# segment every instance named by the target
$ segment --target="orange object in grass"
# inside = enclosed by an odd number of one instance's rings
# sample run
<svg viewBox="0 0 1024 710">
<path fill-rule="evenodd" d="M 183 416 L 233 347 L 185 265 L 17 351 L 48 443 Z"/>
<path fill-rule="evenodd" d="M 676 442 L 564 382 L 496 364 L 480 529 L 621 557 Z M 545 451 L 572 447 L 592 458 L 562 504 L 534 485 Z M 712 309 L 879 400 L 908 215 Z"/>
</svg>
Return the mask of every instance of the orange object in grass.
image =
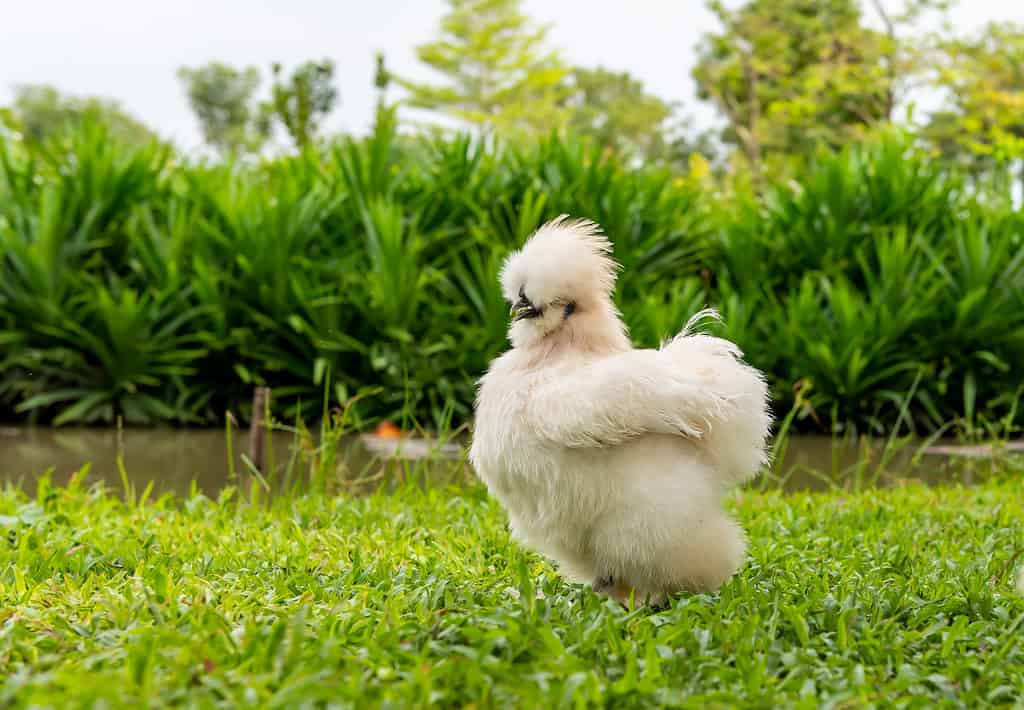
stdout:
<svg viewBox="0 0 1024 710">
<path fill-rule="evenodd" d="M 393 439 L 401 438 L 402 434 L 401 430 L 396 425 L 389 421 L 383 420 L 377 427 L 375 431 L 375 435 L 380 438 Z"/>
</svg>

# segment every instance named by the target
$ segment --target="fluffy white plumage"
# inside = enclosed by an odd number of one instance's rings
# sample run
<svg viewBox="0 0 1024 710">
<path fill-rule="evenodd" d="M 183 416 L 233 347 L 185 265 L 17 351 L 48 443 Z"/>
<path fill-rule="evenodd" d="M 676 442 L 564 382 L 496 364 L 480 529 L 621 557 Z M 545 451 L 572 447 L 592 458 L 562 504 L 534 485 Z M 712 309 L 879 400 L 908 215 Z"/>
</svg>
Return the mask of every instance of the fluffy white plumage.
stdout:
<svg viewBox="0 0 1024 710">
<path fill-rule="evenodd" d="M 470 459 L 481 479 L 508 512 L 513 535 L 556 561 L 567 578 L 592 583 L 595 588 L 625 602 L 631 595 L 658 602 L 675 592 L 716 590 L 741 565 L 746 548 L 742 531 L 721 509 L 722 496 L 733 486 L 755 475 L 766 459 L 766 441 L 771 421 L 765 383 L 760 373 L 742 362 L 738 347 L 727 341 L 692 331 L 695 325 L 713 312 L 699 313 L 675 338 L 657 350 L 634 349 L 611 298 L 617 270 L 608 241 L 593 222 L 560 218 L 541 227 L 522 249 L 507 259 L 501 277 L 504 294 L 513 305 L 512 348 L 494 361 L 480 383 Z"/>
</svg>

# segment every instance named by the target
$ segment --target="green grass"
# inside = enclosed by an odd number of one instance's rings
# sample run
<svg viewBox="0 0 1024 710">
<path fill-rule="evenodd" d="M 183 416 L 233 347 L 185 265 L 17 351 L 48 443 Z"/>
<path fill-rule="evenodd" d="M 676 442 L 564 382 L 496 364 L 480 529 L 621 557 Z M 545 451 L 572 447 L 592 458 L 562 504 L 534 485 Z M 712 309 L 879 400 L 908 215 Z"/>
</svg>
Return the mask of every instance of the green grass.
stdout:
<svg viewBox="0 0 1024 710">
<path fill-rule="evenodd" d="M 563 584 L 549 564 L 510 541 L 502 512 L 480 487 L 414 487 L 364 497 L 284 496 L 254 506 L 228 490 L 216 501 L 197 493 L 185 498 L 122 495 L 78 482 L 57 489 L 44 480 L 34 497 L 9 487 L 0 499 L 0 707 L 188 705 L 194 707 L 419 707 L 431 704 L 486 707 L 694 707 L 1012 706 L 1024 696 L 1024 595 L 1015 589 L 1015 576 L 1024 559 L 1024 502 L 1018 469 L 976 487 L 904 488 L 821 495 L 743 491 L 731 500 L 751 537 L 750 559 L 739 575 L 714 596 L 683 596 L 668 611 L 626 610 L 581 587 Z"/>
</svg>

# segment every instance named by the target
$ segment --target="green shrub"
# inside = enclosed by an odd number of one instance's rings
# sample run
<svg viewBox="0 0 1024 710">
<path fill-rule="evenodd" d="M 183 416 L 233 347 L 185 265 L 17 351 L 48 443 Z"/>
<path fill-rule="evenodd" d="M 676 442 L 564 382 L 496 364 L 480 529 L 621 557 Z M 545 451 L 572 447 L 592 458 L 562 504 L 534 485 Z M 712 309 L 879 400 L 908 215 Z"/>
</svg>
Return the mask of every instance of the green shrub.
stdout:
<svg viewBox="0 0 1024 710">
<path fill-rule="evenodd" d="M 904 136 L 889 133 L 839 153 L 821 155 L 800 180 L 771 182 L 760 194 L 658 169 L 634 168 L 582 141 L 552 137 L 532 146 L 489 146 L 467 138 L 400 137 L 386 120 L 373 136 L 256 164 L 178 162 L 161 147 L 121 146 L 99 125 L 84 125 L 69 138 L 35 154 L 8 140 L 0 154 L 0 418 L 58 422 L 214 423 L 229 409 L 244 415 L 253 384 L 271 385 L 281 416 L 316 416 L 324 404 L 364 394 L 354 413 L 364 423 L 384 416 L 429 426 L 470 417 L 474 382 L 504 343 L 507 311 L 495 278 L 503 257 L 545 220 L 563 213 L 593 218 L 609 233 L 624 269 L 616 297 L 639 345 L 656 345 L 705 304 L 718 307 L 726 318 L 720 332 L 738 342 L 752 363 L 768 372 L 778 411 L 789 411 L 801 391 L 797 428 L 883 431 L 901 422 L 901 404 L 910 402 L 905 424 L 927 432 L 954 420 L 967 432 L 1022 423 L 1017 401 L 1024 386 L 1024 220 L 1005 195 L 992 194 L 934 163 Z"/>
</svg>

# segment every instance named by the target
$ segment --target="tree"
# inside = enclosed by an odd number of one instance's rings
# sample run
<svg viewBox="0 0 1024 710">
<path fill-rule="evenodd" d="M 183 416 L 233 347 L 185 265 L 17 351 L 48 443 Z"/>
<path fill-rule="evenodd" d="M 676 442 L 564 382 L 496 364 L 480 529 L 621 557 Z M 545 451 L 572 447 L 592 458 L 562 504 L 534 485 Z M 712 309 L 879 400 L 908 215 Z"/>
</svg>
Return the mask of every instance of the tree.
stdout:
<svg viewBox="0 0 1024 710">
<path fill-rule="evenodd" d="M 691 172 L 698 166 L 698 172 L 711 171 L 715 164 L 719 162 L 720 145 L 713 131 L 706 129 L 695 130 L 690 117 L 676 117 L 669 122 L 666 131 L 666 139 L 663 146 L 658 149 L 657 155 L 652 158 L 658 162 Z"/>
<path fill-rule="evenodd" d="M 268 127 L 254 100 L 260 81 L 259 71 L 254 67 L 239 69 L 216 61 L 197 68 L 182 67 L 177 74 L 183 83 L 190 105 L 197 117 L 205 142 L 223 155 L 260 150 L 268 135 Z"/>
<path fill-rule="evenodd" d="M 766 155 L 801 153 L 818 144 L 837 146 L 862 136 L 869 127 L 890 119 L 909 77 L 918 70 L 913 44 L 899 36 L 901 27 L 918 19 L 926 9 L 944 7 L 943 0 L 909 0 L 898 14 L 887 12 L 880 2 L 872 0 L 886 31 L 878 31 L 865 26 L 858 0 L 751 0 L 736 10 L 731 10 L 718 0 L 708 3 L 723 25 L 721 33 L 706 35 L 698 49 L 698 61 L 693 73 L 701 98 L 712 100 L 729 122 L 722 139 L 739 147 L 757 174 Z"/>
<path fill-rule="evenodd" d="M 416 48 L 419 59 L 444 77 L 445 81 L 437 84 L 400 80 L 400 84 L 409 92 L 408 105 L 437 112 L 487 132 L 538 134 L 563 127 L 567 119 L 565 78 L 569 72 L 557 53 L 544 49 L 548 28 L 535 26 L 521 10 L 521 0 L 449 0 L 450 11 L 442 18 L 440 38 Z"/>
<path fill-rule="evenodd" d="M 54 87 L 47 85 L 23 85 L 15 88 L 15 97 L 9 112 L 9 121 L 17 126 L 28 144 L 39 145 L 89 118 L 104 123 L 113 136 L 134 144 L 144 144 L 159 140 L 155 133 L 141 122 L 125 112 L 117 101 L 98 97 L 77 97 L 64 95 Z"/>
<path fill-rule="evenodd" d="M 600 67 L 595 69 L 574 68 L 569 78 L 570 94 L 567 104 L 571 110 L 568 125 L 576 133 L 594 138 L 599 143 L 627 156 L 651 160 L 664 154 L 668 137 L 668 122 L 673 113 L 674 106 L 645 90 L 643 83 L 626 72 L 614 72 Z"/>
<path fill-rule="evenodd" d="M 387 101 L 387 91 L 393 78 L 391 73 L 387 68 L 384 52 L 377 52 L 375 55 L 375 69 L 373 81 L 375 89 L 377 93 L 377 110 L 379 111 L 386 107 Z"/>
<path fill-rule="evenodd" d="M 311 144 L 318 132 L 323 119 L 332 111 L 338 100 L 339 94 L 333 83 L 334 63 L 328 59 L 320 62 L 307 62 L 297 67 L 287 79 L 282 77 L 282 66 L 275 63 L 272 68 L 274 79 L 271 102 L 265 105 L 265 110 L 280 121 L 296 146 L 302 148 Z"/>
<path fill-rule="evenodd" d="M 920 32 L 917 26 L 921 19 L 930 12 L 942 15 L 959 0 L 902 0 L 902 5 L 888 8 L 883 0 L 870 0 L 870 6 L 884 29 L 882 61 L 889 80 L 886 98 L 886 116 L 891 120 L 898 104 L 909 96 L 924 80 L 929 64 L 934 56 L 935 34 Z"/>
<path fill-rule="evenodd" d="M 943 54 L 936 73 L 937 84 L 944 90 L 949 108 L 933 114 L 923 132 L 946 158 L 979 172 L 999 163 L 1007 164 L 1024 158 L 1024 26 L 1003 23 L 987 25 L 976 37 L 948 40 L 942 47 Z"/>
</svg>

